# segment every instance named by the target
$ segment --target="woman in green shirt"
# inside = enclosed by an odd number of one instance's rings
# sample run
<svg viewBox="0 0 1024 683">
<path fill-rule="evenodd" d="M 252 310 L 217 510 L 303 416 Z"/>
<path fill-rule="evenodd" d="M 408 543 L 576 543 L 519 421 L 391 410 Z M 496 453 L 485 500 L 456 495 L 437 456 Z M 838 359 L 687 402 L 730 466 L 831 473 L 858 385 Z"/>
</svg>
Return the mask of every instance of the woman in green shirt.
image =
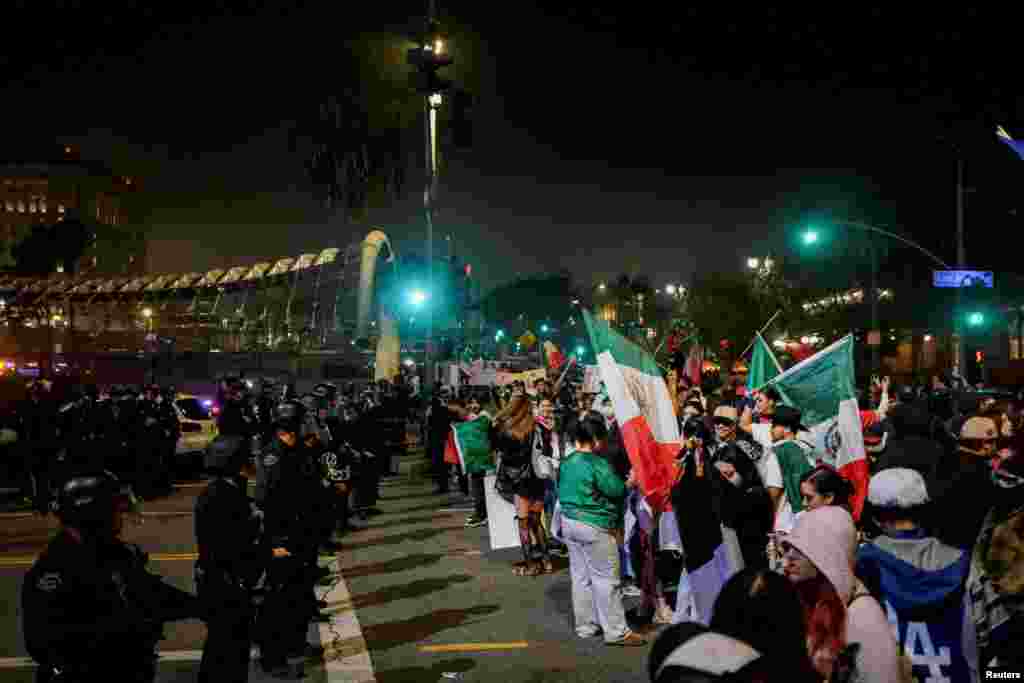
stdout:
<svg viewBox="0 0 1024 683">
<path fill-rule="evenodd" d="M 646 640 L 628 629 L 622 599 L 618 537 L 621 533 L 626 484 L 606 459 L 594 453 L 607 437 L 607 430 L 603 417 L 593 413 L 576 422 L 571 433 L 576 449 L 562 461 L 559 473 L 559 497 L 562 514 L 562 536 L 569 550 L 573 605 L 576 633 L 583 638 L 594 637 L 603 631 L 606 644 L 624 646 L 645 645 Z"/>
</svg>

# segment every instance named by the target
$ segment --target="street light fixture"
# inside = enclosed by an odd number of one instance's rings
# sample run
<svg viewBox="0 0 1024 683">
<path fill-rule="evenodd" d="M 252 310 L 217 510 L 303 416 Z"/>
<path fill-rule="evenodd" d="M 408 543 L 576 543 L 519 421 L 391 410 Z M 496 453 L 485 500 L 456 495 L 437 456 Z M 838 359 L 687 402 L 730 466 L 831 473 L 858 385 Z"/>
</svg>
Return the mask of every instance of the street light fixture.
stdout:
<svg viewBox="0 0 1024 683">
<path fill-rule="evenodd" d="M 541 326 L 541 331 L 542 333 L 546 333 L 550 330 L 549 329 L 548 325 L 545 324 Z"/>
<path fill-rule="evenodd" d="M 812 245 L 818 242 L 819 238 L 819 234 L 815 230 L 811 229 L 806 231 L 803 235 L 803 240 L 804 244 L 808 245 Z"/>
<path fill-rule="evenodd" d="M 748 258 L 747 263 L 748 268 L 752 270 L 757 270 L 760 266 L 760 259 L 751 257 L 753 258 Z"/>
<path fill-rule="evenodd" d="M 413 290 L 409 295 L 409 299 L 411 303 L 415 306 L 419 306 L 425 303 L 427 299 L 427 294 L 421 290 Z"/>
<path fill-rule="evenodd" d="M 676 293 L 676 289 L 675 285 L 671 284 L 665 286 L 665 292 L 669 295 L 673 295 Z"/>
</svg>

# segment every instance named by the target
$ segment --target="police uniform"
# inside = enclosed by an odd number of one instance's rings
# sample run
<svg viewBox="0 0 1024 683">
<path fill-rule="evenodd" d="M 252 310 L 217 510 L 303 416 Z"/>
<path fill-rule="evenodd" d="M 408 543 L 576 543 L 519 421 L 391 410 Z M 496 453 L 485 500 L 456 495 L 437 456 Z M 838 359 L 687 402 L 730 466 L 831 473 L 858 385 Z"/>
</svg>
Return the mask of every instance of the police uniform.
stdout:
<svg viewBox="0 0 1024 683">
<path fill-rule="evenodd" d="M 294 445 L 289 445 L 276 436 L 257 461 L 257 501 L 264 514 L 265 533 L 272 546 L 286 548 L 291 556 L 272 559 L 268 573 L 268 592 L 258 618 L 256 637 L 261 649 L 262 666 L 268 671 L 301 664 L 306 648 L 306 630 L 313 607 L 310 595 L 316 576 L 310 568 L 310 530 L 303 525 L 307 522 L 310 493 L 305 461 L 309 454 L 299 434 L 304 417 L 304 408 L 297 402 L 287 402 L 277 408 L 276 428 L 296 435 Z M 312 550 L 314 562 L 316 547 L 314 543 Z"/>
<path fill-rule="evenodd" d="M 135 452 L 135 480 L 136 490 L 141 497 L 146 498 L 154 497 L 163 474 L 162 450 L 164 438 L 161 411 L 154 397 L 160 390 L 156 387 L 151 386 L 146 388 L 146 397 L 137 402 L 137 434 Z"/>
<path fill-rule="evenodd" d="M 248 481 L 238 472 L 248 457 L 248 445 L 239 437 L 219 436 L 207 449 L 205 465 L 218 474 L 198 498 L 195 507 L 195 528 L 199 557 L 196 564 L 196 584 L 200 599 L 210 614 L 198 681 L 245 681 L 248 677 L 251 642 L 253 637 L 253 598 L 272 556 L 262 531 L 262 516 L 246 493 Z"/>
<path fill-rule="evenodd" d="M 120 493 L 120 482 L 108 472 L 73 478 L 64 484 L 58 495 L 57 513 L 64 525 L 26 575 L 22 588 L 23 627 L 28 654 L 40 665 L 36 681 L 60 681 L 70 683 L 95 680 L 147 682 L 155 680 L 157 656 L 155 646 L 162 637 L 163 622 L 199 616 L 201 611 L 194 597 L 167 584 L 145 570 L 148 558 L 139 548 L 123 543 L 110 531 Z"/>
<path fill-rule="evenodd" d="M 163 480 L 161 484 L 168 491 L 173 488 L 177 449 L 177 445 L 181 435 L 181 424 L 175 405 L 176 392 L 172 386 L 162 392 L 161 399 L 158 403 L 158 417 L 161 430 L 161 456 Z"/>
</svg>

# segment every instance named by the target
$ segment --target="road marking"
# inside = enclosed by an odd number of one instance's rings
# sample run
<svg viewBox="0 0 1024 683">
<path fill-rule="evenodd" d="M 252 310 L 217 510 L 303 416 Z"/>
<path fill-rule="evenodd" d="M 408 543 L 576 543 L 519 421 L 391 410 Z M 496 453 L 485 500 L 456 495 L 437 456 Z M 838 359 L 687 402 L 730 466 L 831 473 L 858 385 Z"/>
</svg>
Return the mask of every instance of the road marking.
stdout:
<svg viewBox="0 0 1024 683">
<path fill-rule="evenodd" d="M 204 487 L 208 486 L 210 482 L 201 482 L 199 483 L 192 483 L 178 484 L 174 484 L 174 488 L 178 489 L 191 488 L 195 488 Z"/>
<path fill-rule="evenodd" d="M 423 646 L 418 647 L 420 652 L 429 653 L 475 652 L 526 649 L 530 645 L 525 641 L 513 641 L 515 642 L 497 643 L 469 643 Z"/>
<path fill-rule="evenodd" d="M 438 510 L 438 512 L 449 512 L 447 513 L 456 512 L 470 512 L 474 510 L 473 505 L 468 507 L 443 508 Z"/>
<path fill-rule="evenodd" d="M 331 611 L 331 623 L 317 624 L 320 642 L 324 649 L 325 670 L 329 681 L 358 681 L 362 683 L 377 683 L 371 658 L 364 638 L 360 624 L 354 609 L 346 609 L 338 612 Z M 342 575 L 335 573 L 336 583 L 327 589 L 317 588 L 320 598 L 331 604 L 351 605 L 352 598 L 347 585 Z"/>
<path fill-rule="evenodd" d="M 182 553 L 164 553 L 150 554 L 149 560 L 160 562 L 169 561 L 193 561 L 198 559 L 198 554 L 194 552 L 184 552 Z M 0 556 L 0 568 L 6 568 L 26 566 L 27 567 L 35 563 L 38 556 L 10 556 L 6 557 Z"/>
</svg>

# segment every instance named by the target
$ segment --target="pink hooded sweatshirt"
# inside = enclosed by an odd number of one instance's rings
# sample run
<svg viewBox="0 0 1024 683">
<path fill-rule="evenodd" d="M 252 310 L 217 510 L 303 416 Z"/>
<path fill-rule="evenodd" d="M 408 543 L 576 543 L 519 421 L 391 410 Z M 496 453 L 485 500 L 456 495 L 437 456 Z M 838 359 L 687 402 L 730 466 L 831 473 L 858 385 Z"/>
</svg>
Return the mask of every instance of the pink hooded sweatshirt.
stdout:
<svg viewBox="0 0 1024 683">
<path fill-rule="evenodd" d="M 845 509 L 835 506 L 828 506 L 805 512 L 799 517 L 793 530 L 786 540 L 807 557 L 830 582 L 847 608 L 846 631 L 847 643 L 860 643 L 860 648 L 856 662 L 858 683 L 899 683 L 902 679 L 897 646 L 892 627 L 878 602 L 869 595 L 860 596 L 865 591 L 858 583 L 853 571 L 857 539 L 857 533 L 851 516 Z M 858 597 L 850 602 L 856 591 Z"/>
</svg>

